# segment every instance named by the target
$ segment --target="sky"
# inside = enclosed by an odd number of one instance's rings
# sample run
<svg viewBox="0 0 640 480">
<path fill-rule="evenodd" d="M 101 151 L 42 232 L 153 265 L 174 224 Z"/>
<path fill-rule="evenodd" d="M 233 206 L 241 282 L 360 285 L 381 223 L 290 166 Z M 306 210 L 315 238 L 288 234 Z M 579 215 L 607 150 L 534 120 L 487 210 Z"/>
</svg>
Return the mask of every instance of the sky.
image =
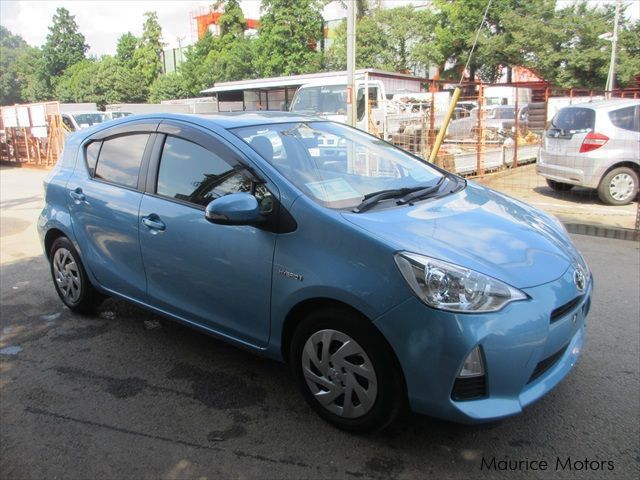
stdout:
<svg viewBox="0 0 640 480">
<path fill-rule="evenodd" d="M 21 35 L 30 45 L 41 46 L 46 40 L 49 25 L 57 7 L 62 6 L 68 9 L 75 18 L 90 47 L 89 54 L 99 55 L 115 53 L 117 40 L 121 35 L 129 31 L 138 36 L 142 33 L 143 15 L 146 11 L 154 10 L 158 13 L 159 21 L 163 31 L 163 40 L 170 47 L 177 47 L 179 37 L 183 46 L 191 43 L 195 40 L 191 25 L 191 13 L 200 10 L 206 11 L 213 0 L 206 1 L 178 0 L 94 0 L 56 1 L 0 0 L 0 24 L 9 29 L 12 33 Z M 260 0 L 242 0 L 241 5 L 246 17 L 258 19 L 260 15 Z M 326 20 L 344 17 L 345 12 L 336 1 L 326 6 L 323 13 Z M 383 5 L 391 7 L 411 4 L 416 5 L 425 5 L 429 0 L 384 0 Z M 625 0 L 631 4 L 626 13 L 635 20 L 640 17 L 640 0 Z M 616 0 L 592 0 L 597 3 L 611 3 Z M 560 4 L 570 4 L 572 0 L 559 0 Z"/>
</svg>

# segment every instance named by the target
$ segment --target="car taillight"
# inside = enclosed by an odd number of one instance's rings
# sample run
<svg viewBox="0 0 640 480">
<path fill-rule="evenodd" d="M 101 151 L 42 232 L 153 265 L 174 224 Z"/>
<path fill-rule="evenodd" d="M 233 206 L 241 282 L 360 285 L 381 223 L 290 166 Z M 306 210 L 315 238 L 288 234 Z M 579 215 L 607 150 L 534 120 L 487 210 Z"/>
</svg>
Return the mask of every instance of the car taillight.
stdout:
<svg viewBox="0 0 640 480">
<path fill-rule="evenodd" d="M 592 132 L 587 134 L 583 141 L 580 148 L 579 153 L 584 153 L 592 151 L 597 149 L 601 147 L 607 143 L 609 139 L 607 136 L 597 133 Z"/>
</svg>

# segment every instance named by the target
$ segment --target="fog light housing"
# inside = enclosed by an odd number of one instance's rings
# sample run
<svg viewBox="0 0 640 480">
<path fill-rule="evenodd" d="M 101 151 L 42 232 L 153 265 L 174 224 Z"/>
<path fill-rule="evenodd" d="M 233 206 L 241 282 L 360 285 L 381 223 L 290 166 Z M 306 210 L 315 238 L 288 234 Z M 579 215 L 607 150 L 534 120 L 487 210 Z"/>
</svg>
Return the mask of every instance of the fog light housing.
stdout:
<svg viewBox="0 0 640 480">
<path fill-rule="evenodd" d="M 479 346 L 476 346 L 467 356 L 463 365 L 457 377 L 460 378 L 465 378 L 482 376 L 485 374 L 481 351 Z"/>
<path fill-rule="evenodd" d="M 452 399 L 456 401 L 473 400 L 485 397 L 487 393 L 486 376 L 482 354 L 480 347 L 476 346 L 467 356 L 455 380 L 451 395 Z"/>
</svg>

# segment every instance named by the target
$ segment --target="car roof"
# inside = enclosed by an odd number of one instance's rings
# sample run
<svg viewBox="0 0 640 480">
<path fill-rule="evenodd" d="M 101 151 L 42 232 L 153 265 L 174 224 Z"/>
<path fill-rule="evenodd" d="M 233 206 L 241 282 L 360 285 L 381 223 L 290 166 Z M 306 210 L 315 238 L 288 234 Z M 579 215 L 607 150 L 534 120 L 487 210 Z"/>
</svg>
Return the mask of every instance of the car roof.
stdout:
<svg viewBox="0 0 640 480">
<path fill-rule="evenodd" d="M 210 114 L 185 114 L 159 113 L 136 115 L 129 116 L 109 122 L 110 126 L 125 124 L 132 121 L 145 119 L 154 120 L 180 120 L 204 126 L 211 125 L 229 129 L 259 125 L 296 122 L 321 121 L 327 120 L 317 117 L 287 112 L 273 111 L 257 111 L 255 112 L 233 112 Z"/>
<path fill-rule="evenodd" d="M 599 100 L 591 102 L 578 103 L 564 107 L 565 108 L 590 108 L 596 110 L 604 110 L 616 108 L 620 108 L 628 106 L 640 105 L 640 99 L 633 99 L 615 98 L 617 99 L 603 100 Z"/>
</svg>

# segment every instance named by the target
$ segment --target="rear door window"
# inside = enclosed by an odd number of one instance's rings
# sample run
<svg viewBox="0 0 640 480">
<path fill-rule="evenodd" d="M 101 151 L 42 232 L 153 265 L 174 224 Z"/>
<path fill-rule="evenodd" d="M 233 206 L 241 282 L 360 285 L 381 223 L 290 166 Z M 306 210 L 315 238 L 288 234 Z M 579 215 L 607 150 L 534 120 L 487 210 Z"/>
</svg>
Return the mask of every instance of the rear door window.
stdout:
<svg viewBox="0 0 640 480">
<path fill-rule="evenodd" d="M 568 133 L 580 133 L 593 131 L 595 126 L 595 111 L 590 108 L 566 108 L 559 111 L 553 119 L 550 125 L 553 128 L 562 130 Z"/>
<path fill-rule="evenodd" d="M 640 109 L 638 106 L 630 106 L 609 112 L 609 117 L 612 123 L 617 127 L 622 129 L 636 132 L 640 131 L 640 123 L 638 118 Z"/>
<path fill-rule="evenodd" d="M 146 146 L 150 136 L 148 133 L 117 136 L 103 141 L 95 171 L 95 178 L 121 185 L 133 188 L 137 188 L 140 167 Z"/>
</svg>

